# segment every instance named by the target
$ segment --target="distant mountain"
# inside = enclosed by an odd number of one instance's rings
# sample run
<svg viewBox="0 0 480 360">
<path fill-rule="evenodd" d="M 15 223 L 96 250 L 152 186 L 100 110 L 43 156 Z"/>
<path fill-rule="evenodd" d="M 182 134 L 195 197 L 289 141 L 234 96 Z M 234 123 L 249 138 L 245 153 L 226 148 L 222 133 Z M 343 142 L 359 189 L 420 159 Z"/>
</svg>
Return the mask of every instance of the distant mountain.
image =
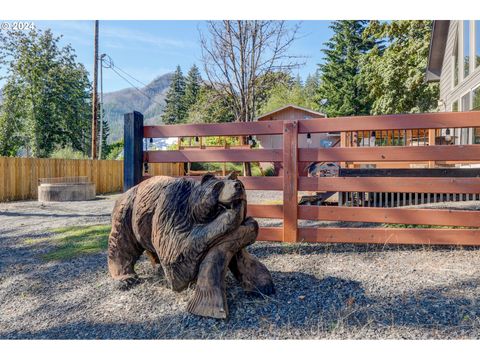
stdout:
<svg viewBox="0 0 480 360">
<path fill-rule="evenodd" d="M 161 115 L 163 114 L 165 103 L 165 97 L 172 80 L 173 73 L 168 73 L 156 78 L 145 87 L 139 88 L 140 91 L 132 87 L 109 93 L 104 93 L 104 103 L 105 115 L 110 127 L 110 135 L 109 142 L 116 141 L 123 138 L 123 122 L 124 114 L 135 110 L 141 112 L 144 116 L 144 125 L 161 125 Z"/>
</svg>

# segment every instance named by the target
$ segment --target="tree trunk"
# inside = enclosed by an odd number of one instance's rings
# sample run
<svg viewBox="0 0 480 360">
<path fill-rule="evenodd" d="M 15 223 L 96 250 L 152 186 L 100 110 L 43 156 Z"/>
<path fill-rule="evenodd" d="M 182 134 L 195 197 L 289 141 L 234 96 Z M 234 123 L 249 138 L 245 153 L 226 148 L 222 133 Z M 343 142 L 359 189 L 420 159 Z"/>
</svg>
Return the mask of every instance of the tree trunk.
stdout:
<svg viewBox="0 0 480 360">
<path fill-rule="evenodd" d="M 251 176 L 251 164 L 248 162 L 243 162 L 243 176 Z M 240 139 L 241 146 L 242 145 L 248 144 L 248 141 L 246 141 L 246 137 L 241 136 Z"/>
</svg>

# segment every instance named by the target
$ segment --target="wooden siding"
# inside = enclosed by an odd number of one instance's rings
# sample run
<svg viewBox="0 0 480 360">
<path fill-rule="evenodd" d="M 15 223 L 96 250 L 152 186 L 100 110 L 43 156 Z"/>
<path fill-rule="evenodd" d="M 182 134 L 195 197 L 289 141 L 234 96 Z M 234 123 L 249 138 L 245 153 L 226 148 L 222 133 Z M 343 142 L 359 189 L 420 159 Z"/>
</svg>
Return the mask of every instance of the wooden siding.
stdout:
<svg viewBox="0 0 480 360">
<path fill-rule="evenodd" d="M 459 83 L 454 89 L 453 84 L 453 54 L 455 43 L 455 39 L 458 28 L 462 23 L 461 19 L 454 21 L 450 21 L 448 36 L 446 46 L 440 81 L 440 98 L 445 101 L 446 108 L 440 108 L 439 111 L 451 111 L 453 102 L 458 100 L 460 105 L 461 97 L 476 87 L 480 85 L 480 67 L 478 67 L 473 71 L 471 71 L 468 77 L 464 80 L 459 79 Z M 461 52 L 459 54 L 459 64 L 463 61 Z M 470 109 L 462 109 L 462 111 L 466 111 Z M 470 35 L 472 37 L 472 31 Z"/>
</svg>

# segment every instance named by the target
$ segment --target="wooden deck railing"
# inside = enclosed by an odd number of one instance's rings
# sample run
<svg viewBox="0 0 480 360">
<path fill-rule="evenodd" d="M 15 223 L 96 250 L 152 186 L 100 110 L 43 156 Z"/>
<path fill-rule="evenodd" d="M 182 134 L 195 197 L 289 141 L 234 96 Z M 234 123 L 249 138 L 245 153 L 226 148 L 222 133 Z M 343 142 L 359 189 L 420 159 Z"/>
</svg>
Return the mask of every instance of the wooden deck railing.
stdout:
<svg viewBox="0 0 480 360">
<path fill-rule="evenodd" d="M 151 163 L 182 162 L 225 162 L 282 161 L 284 170 L 283 177 L 240 177 L 247 190 L 283 190 L 283 205 L 249 205 L 248 214 L 253 217 L 283 219 L 283 228 L 260 228 L 259 240 L 294 242 L 329 242 L 480 245 L 480 229 L 480 213 L 475 211 L 397 208 L 393 209 L 327 207 L 298 205 L 298 191 L 422 192 L 448 194 L 480 194 L 480 178 L 440 177 L 348 177 L 314 178 L 298 176 L 298 163 L 308 161 L 357 162 L 442 161 L 480 161 L 480 145 L 437 145 L 416 147 L 400 146 L 306 149 L 298 147 L 298 134 L 306 133 L 406 129 L 427 129 L 480 127 L 480 112 L 442 113 L 351 117 L 241 123 L 157 126 L 143 126 L 143 117 L 140 113 L 126 114 L 125 139 L 126 143 L 125 170 L 126 188 L 140 182 L 142 161 Z M 246 149 L 147 151 L 143 153 L 136 143 L 144 138 L 200 136 L 227 136 L 274 135 L 283 134 L 283 150 Z M 453 226 L 465 228 L 365 228 L 299 227 L 297 222 L 301 220 L 338 221 Z"/>
</svg>

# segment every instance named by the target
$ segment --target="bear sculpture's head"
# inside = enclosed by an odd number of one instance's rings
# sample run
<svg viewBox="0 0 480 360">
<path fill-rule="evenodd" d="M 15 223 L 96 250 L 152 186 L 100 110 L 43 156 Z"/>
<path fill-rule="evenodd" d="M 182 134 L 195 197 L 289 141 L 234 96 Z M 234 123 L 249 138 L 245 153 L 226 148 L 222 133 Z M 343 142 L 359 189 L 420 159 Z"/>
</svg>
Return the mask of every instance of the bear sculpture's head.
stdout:
<svg viewBox="0 0 480 360">
<path fill-rule="evenodd" d="M 217 217 L 220 213 L 229 209 L 236 209 L 245 213 L 246 209 L 246 193 L 243 184 L 237 178 L 235 173 L 231 173 L 225 178 L 218 178 L 211 174 L 207 174 L 202 177 L 200 184 L 195 187 L 192 192 L 189 199 L 189 204 L 194 218 L 197 223 L 206 223 L 210 222 Z"/>
</svg>

